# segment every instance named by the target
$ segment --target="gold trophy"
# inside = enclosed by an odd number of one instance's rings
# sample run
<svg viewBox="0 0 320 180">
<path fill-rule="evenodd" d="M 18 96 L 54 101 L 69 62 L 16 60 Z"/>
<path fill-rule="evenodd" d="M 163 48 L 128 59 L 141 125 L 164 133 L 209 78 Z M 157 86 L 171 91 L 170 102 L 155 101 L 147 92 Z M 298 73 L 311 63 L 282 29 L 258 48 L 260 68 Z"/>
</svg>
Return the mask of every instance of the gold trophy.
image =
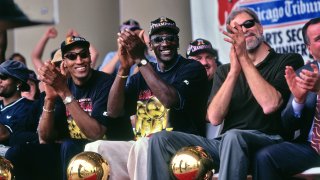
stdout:
<svg viewBox="0 0 320 180">
<path fill-rule="evenodd" d="M 207 180 L 212 178 L 214 171 L 213 169 L 214 167 L 213 161 L 211 157 L 202 147 L 198 146 L 190 146 L 188 147 L 184 147 L 182 148 L 178 151 L 176 153 L 172 158 L 170 164 L 170 169 L 175 178 L 179 180 Z"/>
<path fill-rule="evenodd" d="M 156 97 L 152 96 L 150 99 L 145 102 L 139 101 L 137 103 L 137 112 L 136 114 L 137 118 L 135 130 L 136 138 L 137 139 L 148 136 L 149 135 L 166 129 L 168 125 L 168 115 L 169 109 L 166 109 Z"/>
<path fill-rule="evenodd" d="M 3 180 L 9 180 L 14 179 L 13 176 L 12 172 L 13 168 L 13 166 L 9 160 L 5 159 L 5 158 L 0 156 L 0 179 Z"/>
<path fill-rule="evenodd" d="M 67 176 L 68 180 L 107 180 L 109 177 L 110 168 L 108 163 L 104 160 L 100 154 L 94 152 L 86 151 L 87 152 L 83 152 L 76 155 L 71 159 L 67 169 Z"/>
</svg>

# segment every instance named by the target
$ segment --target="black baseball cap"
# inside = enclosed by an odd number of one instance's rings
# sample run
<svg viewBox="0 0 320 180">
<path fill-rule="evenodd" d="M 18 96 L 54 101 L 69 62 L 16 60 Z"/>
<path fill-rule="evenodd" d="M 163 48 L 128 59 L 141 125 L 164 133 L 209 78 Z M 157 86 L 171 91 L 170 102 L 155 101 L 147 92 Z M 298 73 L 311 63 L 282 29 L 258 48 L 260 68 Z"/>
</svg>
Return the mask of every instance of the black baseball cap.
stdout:
<svg viewBox="0 0 320 180">
<path fill-rule="evenodd" d="M 78 36 L 70 36 L 66 38 L 66 40 L 61 43 L 61 49 L 60 47 L 62 56 L 63 57 L 65 53 L 69 51 L 72 47 L 79 46 L 84 48 L 89 49 L 90 45 L 90 44 L 85 38 Z"/>
<path fill-rule="evenodd" d="M 165 29 L 171 31 L 175 34 L 178 34 L 180 30 L 176 25 L 176 23 L 172 20 L 166 17 L 161 17 L 153 21 L 151 21 L 150 29 L 149 33 L 149 37 L 150 36 L 154 34 L 160 30 L 164 30 Z"/>
<path fill-rule="evenodd" d="M 124 29 L 129 29 L 130 31 L 141 30 L 140 24 L 135 20 L 131 19 L 128 20 L 122 23 L 122 25 L 120 27 L 120 32 L 126 30 Z"/>
<path fill-rule="evenodd" d="M 195 40 L 191 42 L 190 42 L 186 53 L 187 59 L 190 56 L 194 56 L 201 52 L 206 52 L 210 53 L 215 56 L 217 56 L 217 50 L 216 50 L 213 48 L 211 43 L 207 40 L 200 38 L 199 38 Z"/>
</svg>

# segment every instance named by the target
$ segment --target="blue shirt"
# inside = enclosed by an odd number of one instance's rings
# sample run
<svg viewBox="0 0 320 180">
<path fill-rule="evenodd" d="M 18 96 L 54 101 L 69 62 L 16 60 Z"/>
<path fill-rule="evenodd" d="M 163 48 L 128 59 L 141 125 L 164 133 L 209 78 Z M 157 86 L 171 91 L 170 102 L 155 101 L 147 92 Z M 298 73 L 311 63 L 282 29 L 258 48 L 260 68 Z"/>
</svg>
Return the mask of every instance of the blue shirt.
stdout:
<svg viewBox="0 0 320 180">
<path fill-rule="evenodd" d="M 21 98 L 11 103 L 6 106 L 4 106 L 3 101 L 0 101 L 0 123 L 6 127 L 9 131 L 11 135 L 17 133 L 29 130 L 28 127 L 28 117 L 33 105 L 33 101 L 27 99 L 23 97 L 21 97 Z M 9 142 L 0 142 L 1 143 L 6 144 Z M 34 130 L 34 134 L 36 132 L 35 128 Z"/>
</svg>

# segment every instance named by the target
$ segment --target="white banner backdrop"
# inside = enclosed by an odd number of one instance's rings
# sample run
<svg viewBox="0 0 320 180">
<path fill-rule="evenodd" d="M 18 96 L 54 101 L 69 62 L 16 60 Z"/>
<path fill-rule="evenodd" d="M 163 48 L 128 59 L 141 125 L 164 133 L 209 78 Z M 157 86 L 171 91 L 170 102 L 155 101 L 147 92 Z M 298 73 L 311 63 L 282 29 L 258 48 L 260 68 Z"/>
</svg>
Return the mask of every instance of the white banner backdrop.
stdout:
<svg viewBox="0 0 320 180">
<path fill-rule="evenodd" d="M 265 41 L 267 42 L 278 52 L 284 53 L 289 52 L 295 52 L 301 54 L 305 60 L 309 60 L 309 54 L 307 49 L 303 42 L 301 27 L 310 19 L 316 17 L 320 17 L 320 0 L 190 0 L 191 8 L 191 14 L 193 38 L 201 38 L 208 39 L 219 52 L 220 61 L 224 63 L 229 63 L 229 53 L 230 45 L 223 40 L 224 36 L 221 31 L 225 28 L 225 21 L 227 16 L 231 10 L 237 7 L 248 7 L 254 10 L 258 15 L 261 22 L 264 27 L 264 33 Z"/>
</svg>

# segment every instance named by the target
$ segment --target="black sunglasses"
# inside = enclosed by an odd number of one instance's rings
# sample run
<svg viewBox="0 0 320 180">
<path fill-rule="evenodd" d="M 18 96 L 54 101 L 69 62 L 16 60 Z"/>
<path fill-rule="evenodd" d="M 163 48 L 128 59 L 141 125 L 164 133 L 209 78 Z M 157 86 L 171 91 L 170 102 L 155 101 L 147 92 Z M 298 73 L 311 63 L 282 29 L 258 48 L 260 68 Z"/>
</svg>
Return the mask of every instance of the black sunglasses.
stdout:
<svg viewBox="0 0 320 180">
<path fill-rule="evenodd" d="M 86 58 L 88 58 L 90 53 L 87 51 L 82 51 L 78 53 L 74 52 L 71 52 L 67 53 L 64 57 L 70 60 L 74 60 L 77 59 L 77 55 L 78 56 L 83 59 Z"/>
<path fill-rule="evenodd" d="M 254 26 L 255 24 L 255 20 L 253 19 L 249 19 L 251 20 L 247 20 L 239 26 L 243 27 L 242 26 L 246 28 L 250 28 Z"/>
<path fill-rule="evenodd" d="M 7 80 L 9 77 L 5 75 L 0 74 L 0 79 L 3 80 Z"/>
<path fill-rule="evenodd" d="M 152 42 L 157 44 L 162 43 L 165 41 L 170 42 L 174 42 L 176 39 L 176 35 L 155 35 L 151 37 L 151 40 Z"/>
</svg>

